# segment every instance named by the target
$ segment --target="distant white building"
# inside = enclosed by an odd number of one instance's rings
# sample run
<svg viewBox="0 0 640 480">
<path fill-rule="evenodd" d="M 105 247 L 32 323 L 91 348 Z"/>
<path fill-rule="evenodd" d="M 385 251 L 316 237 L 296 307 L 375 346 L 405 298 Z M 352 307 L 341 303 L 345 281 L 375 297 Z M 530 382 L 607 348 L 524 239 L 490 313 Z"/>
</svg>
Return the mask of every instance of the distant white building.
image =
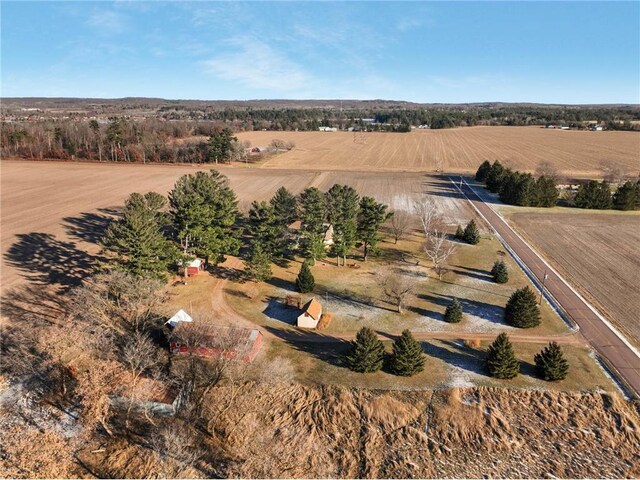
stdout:
<svg viewBox="0 0 640 480">
<path fill-rule="evenodd" d="M 319 131 L 330 132 L 336 132 L 339 130 L 335 127 L 319 127 Z"/>
</svg>

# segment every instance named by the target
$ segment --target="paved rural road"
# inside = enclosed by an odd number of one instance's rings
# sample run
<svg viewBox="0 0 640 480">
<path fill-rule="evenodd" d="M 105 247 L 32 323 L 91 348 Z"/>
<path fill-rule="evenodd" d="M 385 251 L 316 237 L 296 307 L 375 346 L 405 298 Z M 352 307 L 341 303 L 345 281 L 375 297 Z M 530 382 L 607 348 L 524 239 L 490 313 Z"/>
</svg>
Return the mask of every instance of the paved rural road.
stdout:
<svg viewBox="0 0 640 480">
<path fill-rule="evenodd" d="M 585 338 L 611 365 L 629 386 L 634 390 L 636 395 L 640 397 L 640 358 L 631 345 L 616 334 L 603 318 L 593 311 L 585 301 L 554 271 L 548 266 L 538 253 L 515 232 L 500 215 L 499 215 L 465 182 L 461 188 L 467 198 L 508 246 L 513 250 L 530 271 L 540 282 L 546 272 L 548 276 L 544 284 L 545 288 L 562 307 L 572 320 L 579 325 L 580 331 Z M 456 177 L 455 185 L 460 189 L 459 182 Z"/>
</svg>

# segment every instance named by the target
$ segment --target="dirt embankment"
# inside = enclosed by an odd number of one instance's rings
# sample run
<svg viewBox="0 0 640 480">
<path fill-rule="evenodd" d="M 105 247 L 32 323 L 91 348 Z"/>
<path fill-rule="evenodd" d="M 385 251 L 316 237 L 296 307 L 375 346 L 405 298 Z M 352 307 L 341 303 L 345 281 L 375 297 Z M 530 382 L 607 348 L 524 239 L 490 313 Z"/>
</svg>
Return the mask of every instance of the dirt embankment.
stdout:
<svg viewBox="0 0 640 480">
<path fill-rule="evenodd" d="M 213 467 L 217 475 L 228 477 L 261 478 L 285 477 L 296 478 L 432 478 L 437 477 L 474 478 L 486 477 L 533 478 L 563 477 L 567 478 L 636 477 L 640 474 L 640 417 L 636 406 L 604 393 L 566 393 L 479 388 L 413 392 L 381 392 L 333 387 L 281 386 L 263 385 L 254 387 L 238 398 L 236 390 L 222 388 L 213 393 L 219 401 L 232 400 L 235 408 L 228 411 L 224 425 L 218 424 L 216 430 L 225 442 L 208 448 L 221 448 L 227 458 Z M 115 450 L 113 460 L 122 463 L 122 450 Z M 113 465 L 108 454 L 101 461 Z"/>
</svg>

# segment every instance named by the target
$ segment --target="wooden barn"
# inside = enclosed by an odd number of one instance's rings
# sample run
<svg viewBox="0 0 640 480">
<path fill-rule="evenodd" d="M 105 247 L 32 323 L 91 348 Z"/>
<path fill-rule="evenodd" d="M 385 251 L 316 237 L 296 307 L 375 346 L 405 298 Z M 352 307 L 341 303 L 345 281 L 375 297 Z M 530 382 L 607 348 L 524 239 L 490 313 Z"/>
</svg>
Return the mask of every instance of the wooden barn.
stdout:
<svg viewBox="0 0 640 480">
<path fill-rule="evenodd" d="M 172 329 L 170 336 L 170 353 L 177 355 L 195 355 L 203 357 L 214 358 L 224 357 L 230 360 L 237 359 L 250 363 L 255 359 L 263 343 L 263 334 L 257 329 L 252 329 L 224 326 L 206 323 L 186 322 L 178 322 Z"/>
</svg>

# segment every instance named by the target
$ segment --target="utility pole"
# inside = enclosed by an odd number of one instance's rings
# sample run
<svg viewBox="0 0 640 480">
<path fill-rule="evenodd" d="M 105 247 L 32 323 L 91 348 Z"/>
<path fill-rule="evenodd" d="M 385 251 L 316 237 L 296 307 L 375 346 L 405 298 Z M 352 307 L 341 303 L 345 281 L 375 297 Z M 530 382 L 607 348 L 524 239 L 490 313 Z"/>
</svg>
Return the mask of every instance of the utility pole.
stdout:
<svg viewBox="0 0 640 480">
<path fill-rule="evenodd" d="M 540 305 L 541 305 L 543 294 L 543 293 L 545 286 L 546 279 L 548 278 L 547 270 L 545 269 L 544 275 L 543 277 L 542 286 L 540 292 L 539 306 Z"/>
</svg>

